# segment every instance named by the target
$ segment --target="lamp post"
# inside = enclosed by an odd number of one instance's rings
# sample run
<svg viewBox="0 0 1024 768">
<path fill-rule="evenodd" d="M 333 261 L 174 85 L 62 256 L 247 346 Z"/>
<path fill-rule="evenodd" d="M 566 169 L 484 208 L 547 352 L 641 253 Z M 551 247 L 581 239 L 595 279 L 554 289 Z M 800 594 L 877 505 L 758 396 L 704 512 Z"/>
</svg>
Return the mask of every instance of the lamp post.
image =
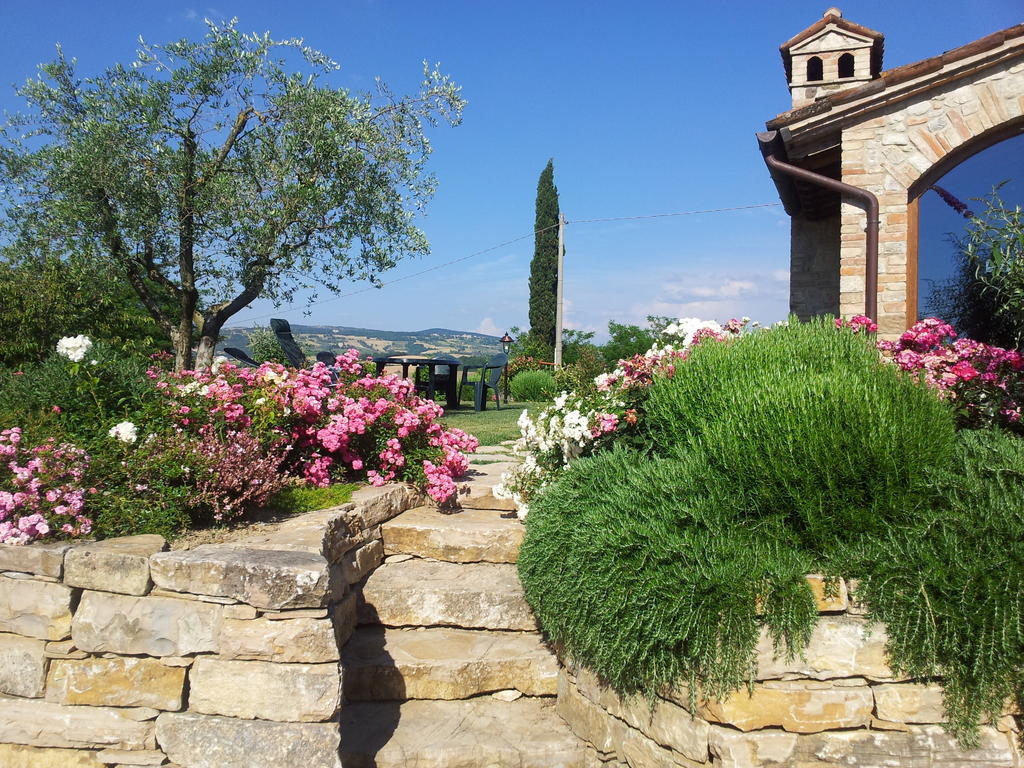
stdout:
<svg viewBox="0 0 1024 768">
<path fill-rule="evenodd" d="M 507 406 L 509 395 L 508 362 L 508 356 L 510 352 L 513 340 L 506 331 L 499 341 L 500 341 L 503 352 L 506 356 L 506 361 L 504 369 L 505 388 L 504 386 L 505 403 Z"/>
</svg>

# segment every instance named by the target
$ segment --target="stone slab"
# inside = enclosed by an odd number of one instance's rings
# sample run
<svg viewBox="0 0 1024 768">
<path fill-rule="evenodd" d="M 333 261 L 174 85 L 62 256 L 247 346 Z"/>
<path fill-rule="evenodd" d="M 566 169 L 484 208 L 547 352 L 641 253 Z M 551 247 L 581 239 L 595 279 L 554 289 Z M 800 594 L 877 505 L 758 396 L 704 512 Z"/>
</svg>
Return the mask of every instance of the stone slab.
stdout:
<svg viewBox="0 0 1024 768">
<path fill-rule="evenodd" d="M 343 650 L 345 694 L 348 700 L 461 699 L 481 694 L 510 689 L 532 696 L 556 695 L 558 667 L 555 657 L 543 644 L 539 635 L 527 633 L 434 628 L 421 631 L 376 627 L 361 627 Z"/>
<path fill-rule="evenodd" d="M 485 563 L 459 564 L 415 559 L 404 562 L 384 564 L 371 574 L 364 585 L 360 610 L 361 623 L 378 623 L 388 626 L 448 626 L 508 630 L 536 630 L 536 621 L 525 599 L 514 565 Z"/>
<path fill-rule="evenodd" d="M 935 684 L 901 683 L 878 685 L 872 688 L 875 698 L 876 716 L 883 720 L 901 723 L 932 724 L 946 722 L 942 686 Z"/>
<path fill-rule="evenodd" d="M 0 765 L 4 768 L 106 768 L 104 764 L 96 758 L 96 752 L 76 749 L 63 749 L 34 747 L 10 744 L 0 744 Z"/>
<path fill-rule="evenodd" d="M 281 723 L 200 715 L 189 713 L 164 713 L 157 719 L 156 732 L 160 747 L 172 761 L 188 768 L 278 768 L 342 768 L 338 754 L 339 740 L 339 727 L 337 723 Z"/>
<path fill-rule="evenodd" d="M 203 545 L 194 549 L 161 553 L 152 556 L 150 560 L 152 579 L 156 586 L 173 591 L 230 598 L 263 609 L 315 608 L 326 605 L 345 591 L 343 583 L 332 587 L 327 560 L 320 553 L 245 548 L 220 545 Z"/>
<path fill-rule="evenodd" d="M 149 556 L 167 548 L 163 537 L 156 535 L 139 535 L 111 539 L 79 545 L 71 549 L 65 557 L 65 566 L 64 582 L 70 586 L 135 595 L 144 595 L 150 588 Z"/>
<path fill-rule="evenodd" d="M 54 703 L 33 699 L 16 699 L 0 697 L 0 742 L 42 747 L 99 749 L 106 748 L 133 749 L 154 749 L 154 726 L 152 722 L 139 722 L 124 711 L 111 708 L 76 706 L 62 706 Z"/>
<path fill-rule="evenodd" d="M 198 601 L 156 597 L 140 597 L 88 591 L 83 594 L 73 622 L 72 635 L 75 644 L 79 649 L 95 653 L 137 654 L 153 656 L 179 656 L 216 650 L 221 621 L 222 606 Z"/>
<path fill-rule="evenodd" d="M 955 739 L 938 726 L 912 726 L 909 732 L 855 730 L 816 734 L 798 739 L 791 764 L 850 766 L 858 768 L 966 768 L 1008 768 L 1019 764 L 1020 756 L 1014 745 L 1015 734 L 1000 733 L 996 729 L 986 726 L 980 727 L 978 748 L 961 750 Z"/>
<path fill-rule="evenodd" d="M 841 615 L 837 616 L 823 615 L 818 618 L 807 646 L 798 656 L 791 660 L 776 656 L 772 641 L 767 631 L 763 629 L 757 648 L 757 663 L 756 680 L 763 680 L 795 675 L 820 680 L 859 676 L 875 680 L 891 680 L 894 672 L 888 666 L 885 649 L 888 635 L 880 624 L 870 624 L 860 617 Z"/>
<path fill-rule="evenodd" d="M 8 634 L 0 634 L 0 693 L 24 697 L 37 698 L 43 696 L 45 686 L 46 670 L 45 641 Z"/>
<path fill-rule="evenodd" d="M 341 674 L 337 664 L 281 664 L 259 661 L 226 660 L 210 657 L 199 657 L 192 668 L 190 675 L 189 709 L 197 713 L 249 719 L 262 719 L 283 722 L 320 722 L 329 720 L 338 712 L 341 700 Z"/>
<path fill-rule="evenodd" d="M 372 539 L 363 546 L 349 550 L 341 559 L 342 575 L 350 586 L 360 581 L 383 561 L 384 548 L 380 539 Z"/>
<path fill-rule="evenodd" d="M 410 701 L 403 704 L 381 702 L 352 704 L 345 707 L 341 719 L 341 757 L 345 768 L 468 768 L 473 765 L 494 768 L 584 768 L 585 745 L 572 734 L 556 712 L 552 700 L 524 698 L 508 703 L 484 697 L 463 701 Z"/>
<path fill-rule="evenodd" d="M 28 573 L 59 579 L 63 572 L 63 563 L 65 554 L 72 545 L 66 542 L 56 542 L 46 543 L 38 542 L 27 545 L 0 545 L 0 571 L 12 571 Z"/>
<path fill-rule="evenodd" d="M 162 766 L 166 761 L 166 755 L 158 750 L 135 750 L 131 751 L 106 749 L 97 753 L 97 759 L 105 764 L 114 765 L 147 766 Z"/>
<path fill-rule="evenodd" d="M 74 592 L 63 584 L 0 577 L 0 631 L 8 632 L 46 640 L 62 640 L 70 636 L 71 622 L 71 606 Z"/>
<path fill-rule="evenodd" d="M 46 692 L 47 700 L 66 705 L 112 706 L 121 707 L 148 707 L 153 709 L 175 711 L 181 709 L 186 672 L 184 668 L 167 666 L 157 659 L 133 657 L 95 658 L 81 660 L 60 660 L 51 663 Z"/>
<path fill-rule="evenodd" d="M 422 496 L 403 485 L 395 483 L 376 488 L 367 485 L 353 492 L 351 501 L 354 505 L 353 511 L 361 518 L 362 530 L 368 530 L 394 517 L 409 508 L 421 504 Z"/>
<path fill-rule="evenodd" d="M 774 729 L 770 729 L 746 733 L 718 726 L 711 726 L 709 734 L 709 747 L 716 764 L 725 768 L 787 768 L 794 765 L 793 756 L 798 742 L 802 737 L 796 734 Z M 824 767 L 831 763 L 822 762 L 817 765 Z"/>
<path fill-rule="evenodd" d="M 299 618 L 286 620 L 272 620 L 260 618 L 248 620 L 224 619 L 221 628 L 219 642 L 219 655 L 225 658 L 233 659 L 273 661 L 280 663 L 317 663 L 338 661 L 339 655 L 333 623 L 328 619 Z"/>
<path fill-rule="evenodd" d="M 731 725 L 743 731 L 748 731 L 771 727 L 781 727 L 787 731 L 798 733 L 813 733 L 830 730 L 863 726 L 870 721 L 874 702 L 871 691 L 867 686 L 812 688 L 795 682 L 790 688 L 772 688 L 756 685 L 750 694 L 745 690 L 734 693 L 722 700 L 701 703 L 698 714 L 709 721 Z"/>
<path fill-rule="evenodd" d="M 465 508 L 452 514 L 443 514 L 435 508 L 419 507 L 407 511 L 382 526 L 382 535 L 387 553 L 402 553 L 452 562 L 481 562 L 514 563 L 517 559 L 525 528 L 518 519 L 501 518 L 501 513 L 493 510 Z"/>
</svg>

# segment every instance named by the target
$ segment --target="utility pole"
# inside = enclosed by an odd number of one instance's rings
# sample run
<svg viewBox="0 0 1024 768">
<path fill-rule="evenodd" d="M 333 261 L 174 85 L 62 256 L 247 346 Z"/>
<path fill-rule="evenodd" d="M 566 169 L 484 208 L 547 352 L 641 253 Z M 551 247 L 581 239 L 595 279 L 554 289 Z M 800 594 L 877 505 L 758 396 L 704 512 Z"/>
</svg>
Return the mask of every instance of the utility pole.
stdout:
<svg viewBox="0 0 1024 768">
<path fill-rule="evenodd" d="M 557 272 L 556 307 L 554 362 L 556 370 L 562 366 L 563 295 L 564 228 L 566 223 L 564 215 L 560 210 L 558 224 L 558 249 Z"/>
</svg>

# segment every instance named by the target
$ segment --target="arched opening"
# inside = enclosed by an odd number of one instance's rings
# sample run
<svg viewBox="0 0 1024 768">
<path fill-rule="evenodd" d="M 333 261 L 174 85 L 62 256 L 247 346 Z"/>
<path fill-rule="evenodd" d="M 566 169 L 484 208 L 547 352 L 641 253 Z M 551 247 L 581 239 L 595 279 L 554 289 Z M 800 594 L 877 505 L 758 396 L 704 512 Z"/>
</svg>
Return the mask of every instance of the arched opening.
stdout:
<svg viewBox="0 0 1024 768">
<path fill-rule="evenodd" d="M 997 318 L 990 292 L 982 291 L 962 251 L 971 231 L 980 229 L 971 219 L 979 217 L 983 220 L 995 186 L 1000 185 L 996 195 L 1008 207 L 1024 204 L 1024 124 L 1002 128 L 977 139 L 944 159 L 920 179 L 911 190 L 911 202 L 908 219 L 910 248 L 908 288 L 917 295 L 908 322 L 929 316 L 938 316 L 950 321 L 963 333 L 990 343 L 1012 344 L 1009 327 Z"/>
<path fill-rule="evenodd" d="M 855 68 L 855 61 L 852 53 L 843 53 L 838 60 L 838 77 L 843 78 L 850 78 L 854 76 Z"/>
<path fill-rule="evenodd" d="M 806 79 L 810 82 L 819 81 L 823 80 L 823 63 L 821 58 L 816 56 L 808 58 L 806 72 Z"/>
</svg>

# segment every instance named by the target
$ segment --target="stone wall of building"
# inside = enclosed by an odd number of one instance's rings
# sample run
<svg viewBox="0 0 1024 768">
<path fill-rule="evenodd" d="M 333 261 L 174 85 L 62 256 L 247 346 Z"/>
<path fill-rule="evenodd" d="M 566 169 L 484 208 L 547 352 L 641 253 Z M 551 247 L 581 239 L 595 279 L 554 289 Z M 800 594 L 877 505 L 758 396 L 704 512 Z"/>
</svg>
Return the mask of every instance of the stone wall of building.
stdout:
<svg viewBox="0 0 1024 768">
<path fill-rule="evenodd" d="M 743 690 L 722 701 L 701 702 L 692 710 L 685 690 L 650 701 L 641 696 L 620 697 L 584 667 L 568 662 L 560 672 L 557 709 L 576 734 L 594 747 L 606 765 L 634 768 L 758 768 L 764 766 L 819 768 L 834 766 L 865 768 L 964 766 L 979 768 L 1008 768 L 1022 764 L 1017 742 L 1018 720 L 1007 714 L 998 723 L 982 726 L 979 747 L 964 752 L 941 726 L 943 712 L 941 687 L 895 676 L 886 663 L 884 627 L 868 624 L 861 607 L 851 601 L 842 582 L 837 595 L 827 595 L 820 578 L 808 577 L 818 599 L 819 620 L 803 656 L 790 662 L 775 657 L 770 639 L 764 634 L 758 647 L 758 667 L 752 693 Z"/>
<path fill-rule="evenodd" d="M 881 333 L 889 336 L 901 333 L 908 326 L 908 281 L 916 280 L 916 265 L 908 262 L 916 248 L 908 217 L 917 213 L 907 209 L 912 200 L 912 187 L 922 176 L 972 142 L 985 143 L 985 134 L 1002 129 L 1024 119 L 1024 61 L 1010 66 L 984 69 L 878 110 L 872 118 L 858 122 L 842 130 L 842 181 L 872 191 L 879 199 L 880 208 L 878 321 Z M 863 312 L 865 283 L 865 214 L 862 208 L 845 202 L 842 207 L 841 244 L 840 313 L 847 317 Z"/>
<path fill-rule="evenodd" d="M 840 281 L 839 248 L 840 219 L 838 215 L 819 220 L 808 220 L 795 215 L 791 221 L 790 310 L 804 320 L 823 314 L 836 314 L 838 310 Z"/>
<path fill-rule="evenodd" d="M 357 490 L 350 504 L 290 519 L 241 540 L 169 552 L 159 536 L 140 536 L 92 542 L 0 546 L 0 766 L 10 768 L 93 768 L 149 765 L 188 768 L 338 768 L 339 710 L 343 702 L 339 650 L 356 626 L 357 584 L 384 559 L 380 524 L 421 502 L 421 496 L 402 485 Z"/>
</svg>

